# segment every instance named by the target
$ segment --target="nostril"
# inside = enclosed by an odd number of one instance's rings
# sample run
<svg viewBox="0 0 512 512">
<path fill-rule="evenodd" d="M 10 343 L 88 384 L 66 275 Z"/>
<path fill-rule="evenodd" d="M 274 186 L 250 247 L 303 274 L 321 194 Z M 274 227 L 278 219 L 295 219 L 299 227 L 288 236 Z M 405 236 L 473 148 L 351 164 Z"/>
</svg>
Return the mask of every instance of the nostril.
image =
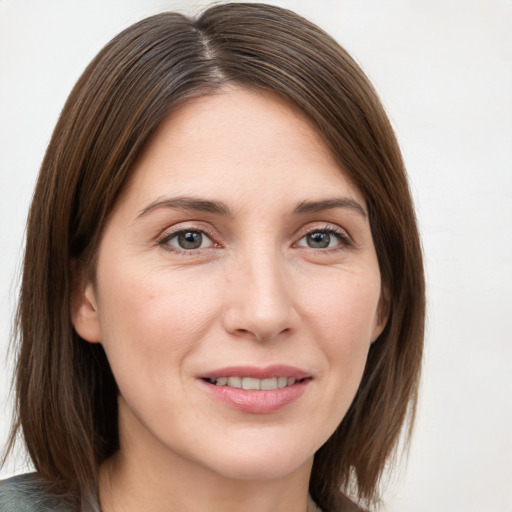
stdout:
<svg viewBox="0 0 512 512">
<path fill-rule="evenodd" d="M 252 338 L 259 341 L 265 341 L 288 336 L 294 331 L 294 326 L 297 320 L 297 314 L 295 310 L 290 304 L 283 301 L 268 301 L 263 298 L 251 297 L 251 300 L 244 300 L 243 297 L 236 296 L 229 301 L 222 315 L 222 323 L 226 331 L 235 336 L 242 338 Z"/>
</svg>

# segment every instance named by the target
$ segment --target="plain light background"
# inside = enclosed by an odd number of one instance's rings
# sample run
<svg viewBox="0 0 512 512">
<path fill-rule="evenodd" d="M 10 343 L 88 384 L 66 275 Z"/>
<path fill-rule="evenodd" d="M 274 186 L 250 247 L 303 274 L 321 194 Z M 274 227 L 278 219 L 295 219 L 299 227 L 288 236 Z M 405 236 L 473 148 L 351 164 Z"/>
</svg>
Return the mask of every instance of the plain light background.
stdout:
<svg viewBox="0 0 512 512">
<path fill-rule="evenodd" d="M 384 496 L 386 512 L 512 512 L 512 0 L 291 0 L 269 2 L 296 10 L 329 31 L 356 59 L 376 86 L 396 130 L 408 169 L 424 244 L 428 285 L 428 326 L 425 364 L 417 426 L 408 463 L 396 471 Z M 108 40 L 132 22 L 165 9 L 193 13 L 211 2 L 137 0 L 76 1 L 0 0 L 0 445 L 6 440 L 11 414 L 8 390 L 12 364 L 6 357 L 22 251 L 24 224 L 38 168 L 63 103 L 83 68 Z M 0 478 L 28 469 L 19 456 L 0 472 Z"/>
</svg>

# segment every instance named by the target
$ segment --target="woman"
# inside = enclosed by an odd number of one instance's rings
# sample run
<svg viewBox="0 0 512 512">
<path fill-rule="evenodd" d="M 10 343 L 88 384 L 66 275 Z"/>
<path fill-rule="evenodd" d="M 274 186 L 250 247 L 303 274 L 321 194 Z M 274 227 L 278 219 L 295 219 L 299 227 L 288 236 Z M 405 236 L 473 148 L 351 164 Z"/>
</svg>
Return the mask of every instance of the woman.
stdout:
<svg viewBox="0 0 512 512">
<path fill-rule="evenodd" d="M 45 156 L 30 211 L 18 320 L 20 347 L 17 371 L 17 419 L 10 441 L 21 431 L 37 472 L 0 483 L 0 510 L 161 510 L 332 511 L 361 510 L 377 502 L 379 478 L 403 428 L 412 425 L 422 352 L 424 313 L 424 283 L 419 239 L 404 167 L 391 127 L 371 85 L 354 61 L 325 32 L 287 10 L 259 4 L 230 4 L 211 7 L 194 21 L 174 12 L 158 15 L 134 24 L 111 41 L 89 65 L 67 100 Z"/>
</svg>

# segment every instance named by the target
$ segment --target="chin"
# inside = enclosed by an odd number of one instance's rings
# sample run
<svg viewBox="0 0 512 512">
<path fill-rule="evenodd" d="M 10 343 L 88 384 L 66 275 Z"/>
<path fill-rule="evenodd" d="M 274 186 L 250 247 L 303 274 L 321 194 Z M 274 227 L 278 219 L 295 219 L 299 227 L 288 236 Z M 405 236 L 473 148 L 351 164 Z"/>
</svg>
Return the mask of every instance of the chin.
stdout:
<svg viewBox="0 0 512 512">
<path fill-rule="evenodd" d="M 278 461 L 273 457 L 264 461 L 234 461 L 230 464 L 226 464 L 219 468 L 214 471 L 226 478 L 233 480 L 252 481 L 279 480 L 288 477 L 306 467 L 309 473 L 313 460 L 313 456 L 308 459 L 299 461 L 289 462 Z"/>
<path fill-rule="evenodd" d="M 309 473 L 313 460 L 315 449 L 304 450 L 304 446 L 287 446 L 283 443 L 277 446 L 273 444 L 257 446 L 247 446 L 243 449 L 233 450 L 225 454 L 221 462 L 217 456 L 214 464 L 208 464 L 209 468 L 218 474 L 230 479 L 247 481 L 276 480 L 281 479 L 304 469 Z"/>
</svg>

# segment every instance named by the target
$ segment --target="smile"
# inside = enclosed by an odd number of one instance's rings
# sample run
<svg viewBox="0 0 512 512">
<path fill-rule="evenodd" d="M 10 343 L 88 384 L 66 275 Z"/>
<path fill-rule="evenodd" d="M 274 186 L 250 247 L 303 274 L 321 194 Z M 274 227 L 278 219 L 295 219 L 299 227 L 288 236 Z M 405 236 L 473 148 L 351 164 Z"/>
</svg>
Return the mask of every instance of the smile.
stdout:
<svg viewBox="0 0 512 512">
<path fill-rule="evenodd" d="M 299 368 L 278 364 L 265 367 L 241 366 L 233 366 L 222 368 L 198 375 L 198 382 L 203 390 L 218 403 L 246 414 L 271 414 L 285 408 L 300 399 L 313 380 L 312 374 Z"/>
<path fill-rule="evenodd" d="M 247 390 L 272 390 L 279 389 L 294 385 L 297 379 L 290 377 L 278 377 L 261 379 L 250 377 L 243 377 L 233 376 L 231 377 L 221 377 L 213 379 L 208 379 L 210 383 L 219 386 L 224 386 Z"/>
</svg>

